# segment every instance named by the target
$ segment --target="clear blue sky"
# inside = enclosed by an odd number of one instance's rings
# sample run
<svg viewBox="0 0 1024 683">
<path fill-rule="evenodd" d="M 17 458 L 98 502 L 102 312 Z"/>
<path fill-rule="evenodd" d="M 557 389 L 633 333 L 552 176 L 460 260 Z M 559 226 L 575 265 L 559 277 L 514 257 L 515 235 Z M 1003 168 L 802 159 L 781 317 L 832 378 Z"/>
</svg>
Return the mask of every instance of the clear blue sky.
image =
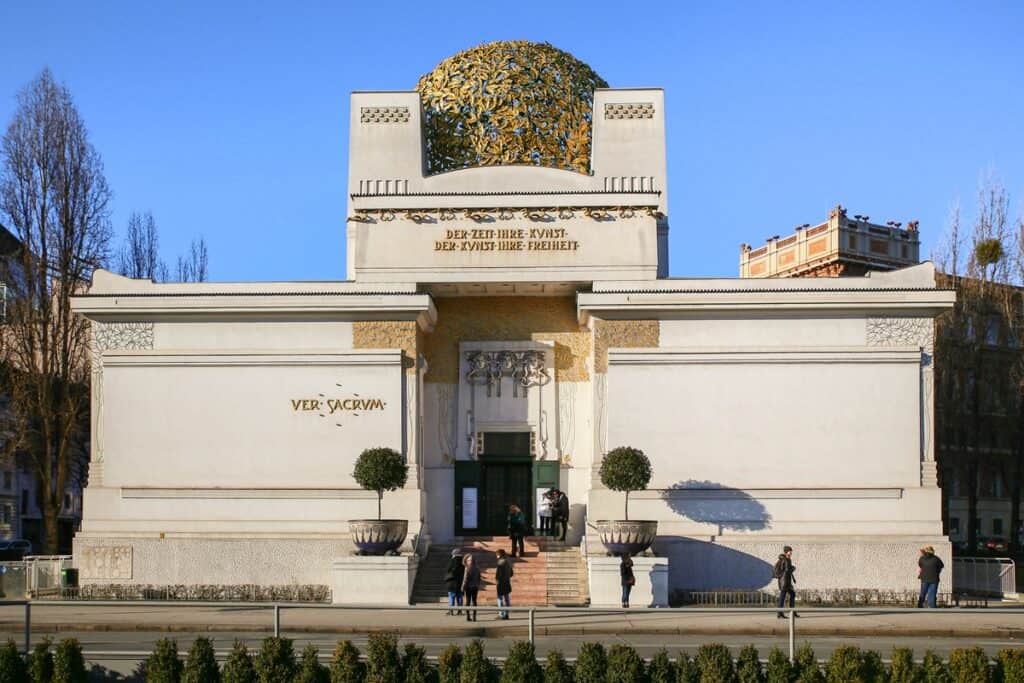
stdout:
<svg viewBox="0 0 1024 683">
<path fill-rule="evenodd" d="M 994 171 L 1010 190 L 1017 213 L 1024 195 L 1024 2 L 711 3 L 432 2 L 286 3 L 0 2 L 0 125 L 7 128 L 17 91 L 47 65 L 71 90 L 103 158 L 115 198 L 114 225 L 120 238 L 131 210 L 153 210 L 169 262 L 198 234 L 210 245 L 212 280 L 343 279 L 348 92 L 363 89 L 409 89 L 440 60 L 462 49 L 499 38 L 547 41 L 587 62 L 614 87 L 662 86 L 667 97 L 672 275 L 737 275 L 738 247 L 823 219 L 835 202 L 880 221 L 920 219 L 925 255 L 944 228 L 950 208 L 958 199 L 969 209 L 981 175 Z"/>
</svg>

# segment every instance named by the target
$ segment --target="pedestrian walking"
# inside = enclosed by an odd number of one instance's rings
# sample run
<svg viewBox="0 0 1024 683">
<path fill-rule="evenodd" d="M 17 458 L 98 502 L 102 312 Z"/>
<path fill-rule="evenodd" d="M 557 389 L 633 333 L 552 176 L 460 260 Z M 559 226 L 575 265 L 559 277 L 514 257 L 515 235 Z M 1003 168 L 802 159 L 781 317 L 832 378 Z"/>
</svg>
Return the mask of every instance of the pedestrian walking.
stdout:
<svg viewBox="0 0 1024 683">
<path fill-rule="evenodd" d="M 495 576 L 498 605 L 500 607 L 510 607 L 511 579 L 514 574 L 513 565 L 503 549 L 496 550 L 497 558 Z M 509 611 L 501 610 L 498 616 L 499 619 L 509 619 Z"/>
<path fill-rule="evenodd" d="M 923 608 L 926 604 L 930 608 L 936 608 L 937 592 L 941 573 L 944 567 L 942 560 L 935 555 L 934 549 L 931 545 L 920 548 L 920 556 L 918 561 L 919 575 L 921 586 L 917 608 Z"/>
<path fill-rule="evenodd" d="M 564 542 L 566 538 L 569 516 L 569 505 L 567 497 L 564 492 L 557 489 L 553 507 L 553 515 L 557 522 L 558 527 L 556 530 L 556 535 L 560 530 L 560 540 Z"/>
<path fill-rule="evenodd" d="M 786 545 L 773 568 L 773 576 L 777 579 L 779 588 L 778 610 L 777 618 L 784 618 L 785 614 L 781 611 L 785 606 L 787 595 L 789 599 L 789 606 L 792 610 L 795 605 L 795 566 L 792 561 L 792 548 Z"/>
<path fill-rule="evenodd" d="M 452 552 L 448 565 L 445 578 L 449 604 L 449 609 L 447 613 L 449 616 L 455 614 L 453 608 L 457 606 L 461 608 L 463 604 L 463 595 L 462 586 L 464 574 L 464 570 L 463 559 L 461 549 L 456 548 Z M 457 614 L 461 614 L 462 609 L 458 609 Z"/>
<path fill-rule="evenodd" d="M 470 605 L 476 607 L 478 594 L 481 582 L 481 574 L 472 554 L 466 553 L 464 561 L 464 573 L 462 583 L 462 590 L 464 594 L 466 611 L 466 621 L 477 621 L 477 611 L 468 609 Z"/>
<path fill-rule="evenodd" d="M 524 515 L 520 508 L 514 504 L 509 505 L 509 512 L 507 522 L 507 528 L 511 541 L 511 556 L 516 557 L 517 546 L 521 557 L 524 552 L 524 538 L 526 531 L 526 520 Z"/>
<path fill-rule="evenodd" d="M 552 493 L 548 490 L 540 499 L 538 513 L 540 525 L 539 532 L 539 536 L 550 536 L 552 533 L 552 503 L 550 495 Z"/>
<path fill-rule="evenodd" d="M 632 587 L 635 585 L 635 577 L 633 571 L 633 562 L 628 553 L 621 553 L 620 572 L 622 592 L 622 608 L 629 608 L 629 600 Z"/>
</svg>

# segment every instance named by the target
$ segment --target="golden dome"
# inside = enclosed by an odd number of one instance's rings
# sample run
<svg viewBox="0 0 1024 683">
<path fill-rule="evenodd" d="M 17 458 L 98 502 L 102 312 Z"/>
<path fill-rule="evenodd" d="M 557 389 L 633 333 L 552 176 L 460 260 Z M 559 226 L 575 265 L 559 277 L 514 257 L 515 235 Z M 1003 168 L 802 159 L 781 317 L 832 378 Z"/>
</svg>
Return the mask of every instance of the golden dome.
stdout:
<svg viewBox="0 0 1024 683">
<path fill-rule="evenodd" d="M 476 166 L 524 164 L 552 167 L 586 173 L 590 171 L 591 125 L 594 89 L 608 86 L 589 66 L 549 44 L 524 41 L 499 41 L 481 45 L 461 52 L 441 62 L 434 70 L 420 78 L 417 86 L 424 112 L 424 128 L 428 174 Z"/>
</svg>

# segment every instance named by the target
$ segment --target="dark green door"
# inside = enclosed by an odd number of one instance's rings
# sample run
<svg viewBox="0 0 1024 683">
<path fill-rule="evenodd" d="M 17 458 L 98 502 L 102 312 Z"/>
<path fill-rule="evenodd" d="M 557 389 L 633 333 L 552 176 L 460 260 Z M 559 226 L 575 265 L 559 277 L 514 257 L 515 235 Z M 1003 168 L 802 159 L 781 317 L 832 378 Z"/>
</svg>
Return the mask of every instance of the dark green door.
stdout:
<svg viewBox="0 0 1024 683">
<path fill-rule="evenodd" d="M 523 511 L 528 524 L 532 518 L 533 505 L 531 498 L 531 462 L 489 462 L 485 460 L 482 464 L 483 478 L 481 509 L 481 534 L 498 536 L 507 534 L 507 517 L 509 504 L 517 504 Z"/>
</svg>

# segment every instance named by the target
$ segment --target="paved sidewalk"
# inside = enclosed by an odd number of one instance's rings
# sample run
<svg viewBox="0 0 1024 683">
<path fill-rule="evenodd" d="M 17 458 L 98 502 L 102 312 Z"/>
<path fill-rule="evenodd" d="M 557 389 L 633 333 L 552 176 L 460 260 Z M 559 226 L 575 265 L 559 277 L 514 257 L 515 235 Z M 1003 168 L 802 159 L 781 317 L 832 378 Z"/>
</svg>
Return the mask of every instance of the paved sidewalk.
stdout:
<svg viewBox="0 0 1024 683">
<path fill-rule="evenodd" d="M 273 632 L 273 611 L 271 606 L 192 606 L 127 603 L 112 605 L 49 605 L 45 602 L 32 603 L 32 632 L 39 633 L 72 631 Z M 578 611 L 535 612 L 536 635 L 677 634 L 724 635 L 780 635 L 788 633 L 788 621 L 776 618 L 774 608 L 742 613 L 713 610 L 682 611 L 673 609 L 631 610 L 627 615 L 583 608 Z M 281 631 L 286 634 L 320 633 L 355 634 L 384 630 L 407 636 L 418 635 L 473 637 L 526 636 L 529 620 L 524 612 L 514 612 L 508 621 L 497 620 L 495 611 L 481 611 L 477 623 L 429 609 L 395 610 L 384 608 L 309 609 L 281 606 Z M 966 612 L 955 609 L 925 610 L 904 610 L 897 613 L 882 613 L 868 608 L 843 612 L 805 610 L 796 622 L 797 634 L 845 636 L 889 634 L 948 637 L 1024 637 L 1024 609 L 1008 612 Z M 19 635 L 23 628 L 23 607 L 4 606 L 0 608 L 0 632 Z"/>
</svg>

